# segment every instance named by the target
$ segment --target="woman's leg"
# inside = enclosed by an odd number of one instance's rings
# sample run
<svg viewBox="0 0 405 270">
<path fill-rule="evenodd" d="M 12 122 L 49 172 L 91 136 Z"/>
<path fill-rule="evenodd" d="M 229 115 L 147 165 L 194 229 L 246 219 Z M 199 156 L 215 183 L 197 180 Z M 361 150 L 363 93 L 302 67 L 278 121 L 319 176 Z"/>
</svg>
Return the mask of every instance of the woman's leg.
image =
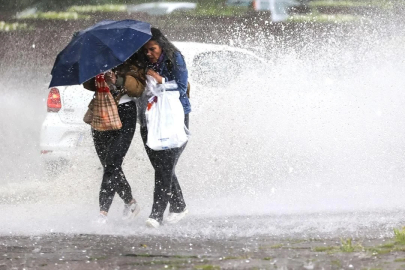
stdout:
<svg viewBox="0 0 405 270">
<path fill-rule="evenodd" d="M 187 142 L 181 147 L 177 149 L 179 149 L 179 150 L 177 154 L 176 153 L 177 158 L 175 161 L 173 172 L 171 187 L 171 195 L 169 201 L 170 205 L 169 212 L 179 213 L 183 211 L 186 207 L 186 206 L 182 192 L 181 188 L 176 175 L 175 172 L 175 167 L 184 149 L 186 148 Z M 188 129 L 189 127 L 189 114 L 185 114 L 185 125 Z"/>
<path fill-rule="evenodd" d="M 154 169 L 155 173 L 155 179 L 154 193 L 153 200 L 152 213 L 150 217 L 160 222 L 163 220 L 163 214 L 165 209 L 167 205 L 162 202 L 162 194 L 169 192 L 163 190 L 163 180 L 164 180 L 162 172 L 163 171 L 161 155 L 160 157 L 159 153 L 164 151 L 155 151 L 150 148 L 146 145 L 147 139 L 147 133 L 148 135 L 147 127 L 141 127 L 141 134 L 145 149 L 151 163 Z M 170 188 L 170 183 L 169 186 Z"/>
<path fill-rule="evenodd" d="M 103 131 L 103 132 L 92 129 L 92 134 L 96 152 L 98 156 L 103 167 L 103 175 L 99 195 L 99 201 L 100 211 L 107 213 L 112 202 L 115 192 L 111 184 L 112 184 L 108 177 L 106 173 L 106 157 L 109 151 L 114 131 Z"/>
<path fill-rule="evenodd" d="M 181 188 L 178 181 L 177 176 L 174 174 L 172 178 L 171 191 L 171 195 L 169 199 L 170 206 L 169 211 L 170 212 L 179 213 L 183 211 L 186 207 L 186 206 L 182 192 Z"/>
<path fill-rule="evenodd" d="M 152 209 L 155 209 L 157 204 L 158 206 L 159 204 L 160 199 L 159 192 L 162 189 L 161 185 L 163 182 L 163 177 L 162 172 L 161 161 L 162 161 L 159 155 L 159 151 L 155 151 L 150 148 L 146 145 L 147 141 L 147 133 L 148 135 L 147 127 L 143 126 L 145 127 L 141 127 L 141 135 L 147 155 L 154 169 L 155 173 L 155 185 L 154 190 L 153 205 Z M 163 218 L 163 214 L 165 209 L 165 207 L 162 212 L 160 208 L 161 215 L 157 215 L 161 217 L 153 216 L 149 216 L 161 222 Z M 153 210 L 152 210 L 152 212 L 157 212 Z"/>
<path fill-rule="evenodd" d="M 177 155 L 178 149 L 167 149 L 169 150 L 156 151 L 155 170 L 155 181 L 154 198 L 153 202 L 152 211 L 150 217 L 155 219 L 160 222 L 162 222 L 164 212 L 167 207 L 169 200 L 172 195 L 171 186 L 172 188 L 172 179 L 174 175 L 175 165 L 178 158 Z"/>
<path fill-rule="evenodd" d="M 104 160 L 104 172 L 101 190 L 100 193 L 100 210 L 103 211 L 108 212 L 112 202 L 115 192 L 123 199 L 126 204 L 130 203 L 133 200 L 131 188 L 122 170 L 122 164 L 125 156 L 129 148 L 134 135 L 136 124 L 136 106 L 134 102 L 128 102 L 117 106 L 122 124 L 122 129 L 115 131 L 111 131 L 112 135 L 108 146 L 107 153 Z"/>
<path fill-rule="evenodd" d="M 150 217 L 162 223 L 164 212 L 170 200 L 172 201 L 173 207 L 172 212 L 182 212 L 186 206 L 184 200 L 181 189 L 176 176 L 175 175 L 175 166 L 179 158 L 185 147 L 185 145 L 179 148 L 175 148 L 161 151 L 155 151 L 151 149 L 146 145 L 147 137 L 147 127 L 141 127 L 141 133 L 145 148 L 152 165 L 155 170 L 155 181 L 154 196 L 152 210 Z M 188 119 L 187 124 L 188 126 Z"/>
</svg>

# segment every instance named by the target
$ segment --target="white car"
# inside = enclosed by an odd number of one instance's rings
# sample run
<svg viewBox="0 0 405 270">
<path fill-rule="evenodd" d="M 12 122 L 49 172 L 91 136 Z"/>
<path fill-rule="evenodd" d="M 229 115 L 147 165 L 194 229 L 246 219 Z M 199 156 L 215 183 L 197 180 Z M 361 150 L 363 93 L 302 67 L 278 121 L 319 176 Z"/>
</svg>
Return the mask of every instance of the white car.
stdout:
<svg viewBox="0 0 405 270">
<path fill-rule="evenodd" d="M 40 143 L 41 155 L 47 166 L 50 171 L 57 171 L 60 166 L 68 162 L 73 157 L 78 154 L 82 155 L 91 154 L 96 156 L 90 132 L 90 126 L 83 122 L 83 117 L 87 109 L 87 105 L 93 96 L 93 92 L 86 90 L 80 85 L 73 86 L 54 87 L 49 90 L 47 102 L 47 108 L 48 112 L 42 125 L 41 132 Z M 237 78 L 247 69 L 256 68 L 260 69 L 266 63 L 250 51 L 229 46 L 188 42 L 174 42 L 174 45 L 181 51 L 185 58 L 189 72 L 189 79 L 191 86 L 191 98 L 196 87 L 200 91 L 206 87 L 223 87 L 230 81 L 224 78 L 226 73 L 226 78 Z"/>
</svg>

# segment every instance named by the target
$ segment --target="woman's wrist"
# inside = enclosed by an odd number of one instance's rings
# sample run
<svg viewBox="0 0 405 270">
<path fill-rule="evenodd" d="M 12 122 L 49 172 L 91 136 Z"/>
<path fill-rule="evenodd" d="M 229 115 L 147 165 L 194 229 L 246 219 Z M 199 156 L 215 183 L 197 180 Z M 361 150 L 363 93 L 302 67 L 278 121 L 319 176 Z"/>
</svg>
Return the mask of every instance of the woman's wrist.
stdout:
<svg viewBox="0 0 405 270">
<path fill-rule="evenodd" d="M 110 90 L 114 96 L 119 94 L 123 95 L 127 93 L 127 89 L 125 87 L 125 78 L 121 76 L 117 75 L 114 77 L 116 78 L 115 83 L 110 85 Z"/>
</svg>

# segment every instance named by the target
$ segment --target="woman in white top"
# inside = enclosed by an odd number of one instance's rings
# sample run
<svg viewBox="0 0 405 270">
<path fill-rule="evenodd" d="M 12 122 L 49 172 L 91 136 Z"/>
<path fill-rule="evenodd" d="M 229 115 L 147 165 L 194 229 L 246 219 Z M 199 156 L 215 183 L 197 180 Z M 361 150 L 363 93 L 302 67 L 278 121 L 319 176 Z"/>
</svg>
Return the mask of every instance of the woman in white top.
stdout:
<svg viewBox="0 0 405 270">
<path fill-rule="evenodd" d="M 122 124 L 122 128 L 118 130 L 104 131 L 99 131 L 92 129 L 92 134 L 95 148 L 104 170 L 99 196 L 100 213 L 98 222 L 103 223 L 107 222 L 107 215 L 116 192 L 121 198 L 125 204 L 123 215 L 123 219 L 128 219 L 136 216 L 140 212 L 140 207 L 132 195 L 131 187 L 125 177 L 122 167 L 123 160 L 129 148 L 135 132 L 137 117 L 137 108 L 133 97 L 140 97 L 145 87 L 145 70 L 140 62 L 136 60 L 134 56 L 111 72 L 105 74 L 105 80 L 109 85 L 110 91 L 118 102 L 118 111 Z M 85 88 L 92 91 L 96 90 L 94 78 L 82 84 Z"/>
</svg>

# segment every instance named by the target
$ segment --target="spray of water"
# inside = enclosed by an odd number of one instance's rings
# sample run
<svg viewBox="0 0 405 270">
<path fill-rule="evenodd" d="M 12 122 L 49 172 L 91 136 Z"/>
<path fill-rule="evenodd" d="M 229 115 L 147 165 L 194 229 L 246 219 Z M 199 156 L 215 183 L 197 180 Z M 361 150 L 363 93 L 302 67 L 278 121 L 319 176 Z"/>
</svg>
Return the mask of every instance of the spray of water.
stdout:
<svg viewBox="0 0 405 270">
<path fill-rule="evenodd" d="M 251 235 L 261 233 L 280 235 L 291 233 L 314 234 L 335 232 L 342 228 L 355 235 L 363 225 L 374 226 L 376 218 L 381 230 L 373 230 L 374 235 L 384 234 L 384 226 L 394 226 L 401 222 L 402 209 L 405 204 L 403 179 L 405 175 L 404 134 L 405 71 L 404 34 L 399 25 L 373 23 L 380 29 L 365 34 L 359 29 L 342 38 L 343 27 L 319 37 L 305 30 L 298 34 L 299 38 L 282 40 L 260 32 L 246 42 L 237 39 L 236 44 L 256 50 L 258 57 L 267 58 L 267 65 L 244 69 L 239 76 L 229 76 L 226 71 L 219 75 L 221 80 L 227 81 L 227 87 L 206 87 L 196 85 L 192 92 L 193 111 L 190 117 L 192 138 L 178 165 L 177 173 L 191 212 L 189 221 L 181 227 L 167 227 L 164 231 L 150 232 L 142 226 L 151 205 L 153 185 L 153 172 L 142 146 L 138 130 L 124 165 L 124 169 L 136 196 L 143 206 L 140 219 L 131 225 L 118 222 L 122 204 L 117 197 L 111 211 L 112 226 L 100 230 L 90 222 L 97 214 L 97 197 L 101 174 L 96 154 L 84 157 L 78 153 L 60 175 L 51 177 L 43 173 L 41 160 L 38 154 L 39 128 L 44 116 L 44 98 L 47 90 L 36 88 L 27 93 L 27 87 L 19 84 L 8 85 L 3 77 L 3 85 L 20 91 L 5 92 L 2 99 L 4 112 L 0 117 L 2 125 L 1 166 L 3 184 L 0 189 L 0 207 L 3 217 L 0 233 L 88 232 L 95 233 L 135 233 L 207 235 Z M 345 214 L 351 212 L 355 212 L 358 218 Z M 366 214 L 376 210 L 379 214 Z M 36 82 L 38 87 L 46 82 Z M 235 38 L 241 34 L 235 31 Z"/>
</svg>

